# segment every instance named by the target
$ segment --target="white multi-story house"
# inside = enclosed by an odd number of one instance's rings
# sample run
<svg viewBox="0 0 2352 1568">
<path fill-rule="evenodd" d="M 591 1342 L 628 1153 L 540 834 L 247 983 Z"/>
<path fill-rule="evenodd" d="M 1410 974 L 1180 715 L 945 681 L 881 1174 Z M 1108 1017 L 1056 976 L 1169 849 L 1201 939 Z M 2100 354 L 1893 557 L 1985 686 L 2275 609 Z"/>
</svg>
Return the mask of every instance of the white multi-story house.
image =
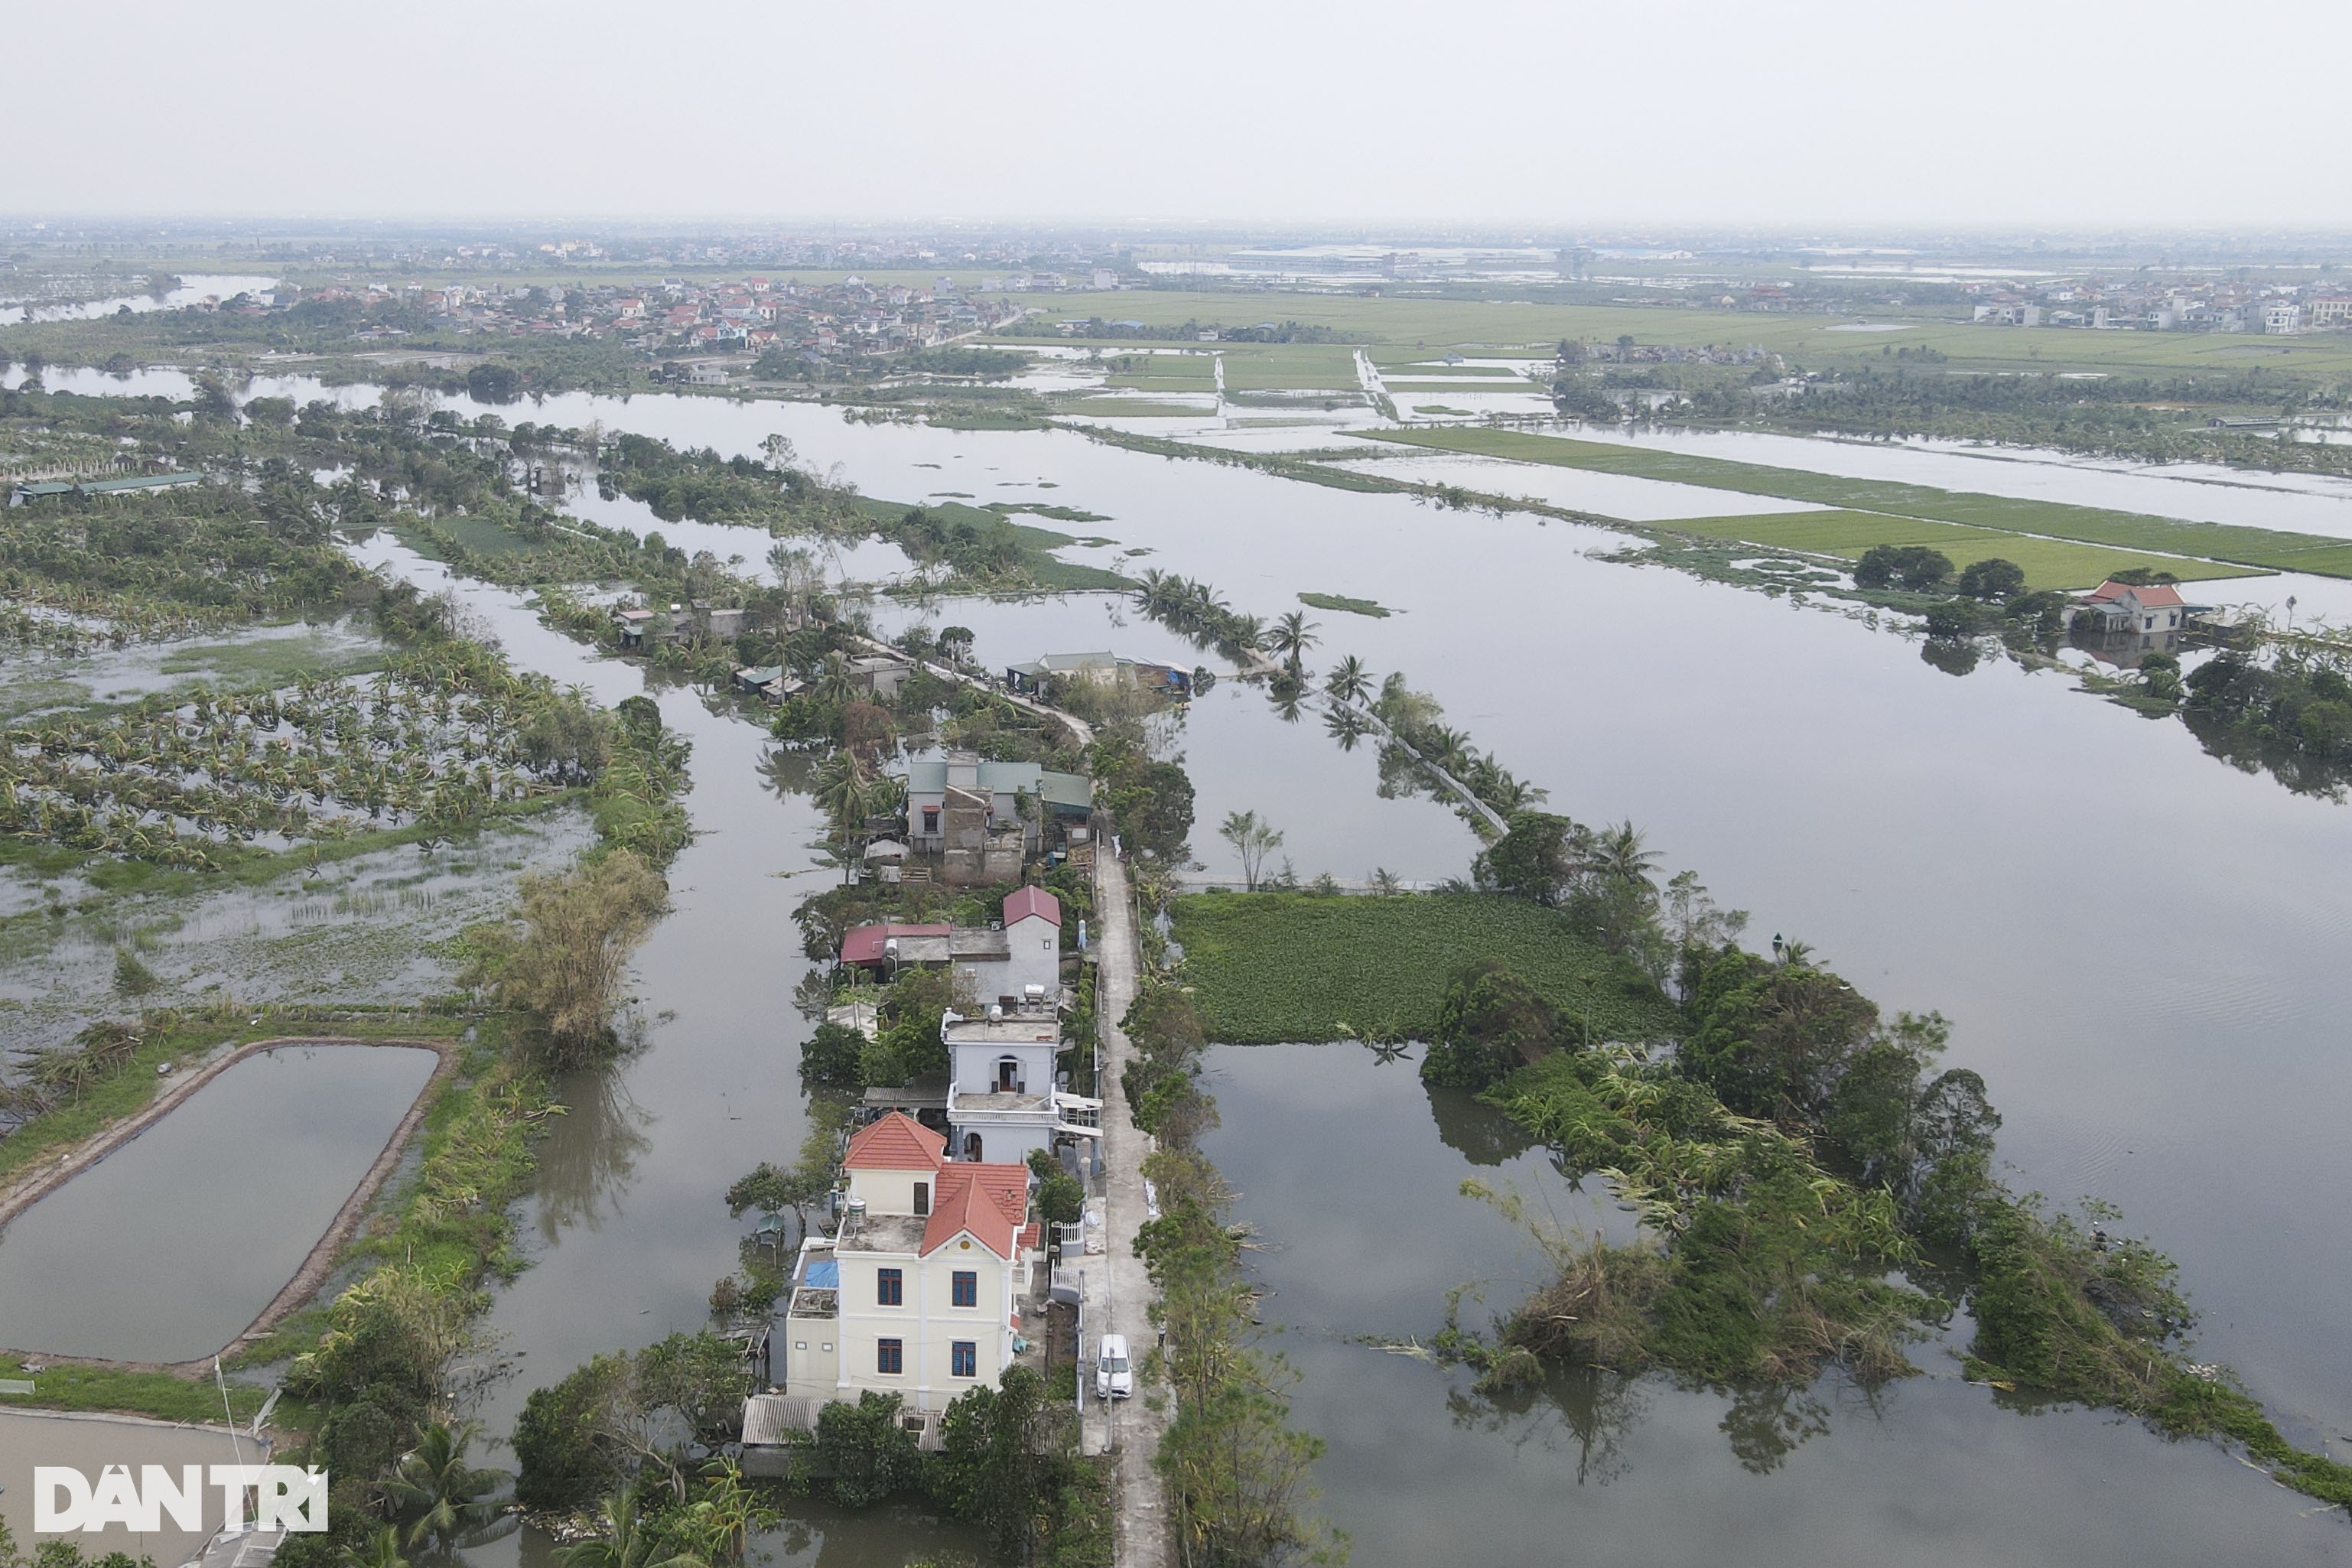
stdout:
<svg viewBox="0 0 2352 1568">
<path fill-rule="evenodd" d="M 909 1411 L 938 1412 L 973 1386 L 992 1386 L 1024 1344 L 1024 1313 L 1043 1313 L 1032 1283 L 1038 1278 L 1043 1237 L 1027 1212 L 1031 1173 L 1021 1164 L 949 1161 L 942 1135 L 894 1110 L 864 1128 L 852 1139 L 843 1164 L 848 1188 L 837 1235 L 803 1241 L 782 1332 L 784 1346 L 782 1394 L 814 1402 L 854 1401 L 866 1389 L 900 1394 Z"/>
<path fill-rule="evenodd" d="M 964 1018 L 951 1011 L 942 1016 L 941 1035 L 950 1060 L 946 1111 L 953 1150 L 959 1160 L 1025 1160 L 1034 1152 L 1053 1152 L 1058 1143 L 1099 1139 L 1102 1100 L 1072 1094 L 1058 1084 L 1055 1065 L 1060 1046 L 1060 1020 L 1051 1006 L 1024 1005 L 1011 1009 L 992 1005 L 984 1017 Z"/>
</svg>

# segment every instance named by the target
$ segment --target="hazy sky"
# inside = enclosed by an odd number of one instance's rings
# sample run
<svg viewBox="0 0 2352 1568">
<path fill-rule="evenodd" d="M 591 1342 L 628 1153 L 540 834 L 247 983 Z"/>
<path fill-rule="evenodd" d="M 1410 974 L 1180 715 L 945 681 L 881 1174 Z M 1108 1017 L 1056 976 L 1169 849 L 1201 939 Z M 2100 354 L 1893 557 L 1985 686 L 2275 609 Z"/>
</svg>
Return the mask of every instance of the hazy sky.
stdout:
<svg viewBox="0 0 2352 1568">
<path fill-rule="evenodd" d="M 1672 221 L 1767 226 L 2352 226 L 2352 103 L 2341 66 L 2352 50 L 2352 0 L 2292 0 L 2251 10 L 2158 0 L 1912 4 L 1847 0 L 1252 3 L 274 3 L 16 2 L 6 6 L 5 153 L 0 153 L 0 211 L 14 213 L 769 218 L 1234 219 L 1253 223 L 1464 222 L 1557 228 Z"/>
</svg>

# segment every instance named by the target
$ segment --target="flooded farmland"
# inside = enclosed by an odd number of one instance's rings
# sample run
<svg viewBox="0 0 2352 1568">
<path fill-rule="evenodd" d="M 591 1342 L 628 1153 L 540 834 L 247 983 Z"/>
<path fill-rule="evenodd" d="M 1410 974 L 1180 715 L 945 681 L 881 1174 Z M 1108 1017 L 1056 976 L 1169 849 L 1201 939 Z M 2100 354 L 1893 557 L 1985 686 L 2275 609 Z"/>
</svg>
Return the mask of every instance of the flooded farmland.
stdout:
<svg viewBox="0 0 2352 1568">
<path fill-rule="evenodd" d="M 1304 591 L 1347 593 L 1396 607 L 1385 620 L 1321 613 L 1319 658 L 1402 671 L 1551 805 L 1590 822 L 1633 817 L 1676 868 L 1690 867 L 1759 930 L 1802 936 L 1887 1007 L 1937 1008 L 1956 1022 L 1951 1063 L 1982 1071 L 2008 1122 L 2000 1143 L 2019 1184 L 2065 1201 L 2085 1193 L 2178 1256 L 2204 1317 L 2200 1352 L 2234 1367 L 2305 1442 L 2352 1430 L 2352 1384 L 2315 1314 L 2342 1283 L 2352 1230 L 2330 1205 L 2306 1203 L 2306 1170 L 2352 1109 L 2352 1080 L 2333 1044 L 2346 996 L 2328 957 L 2351 921 L 2342 813 L 2208 758 L 2176 725 L 2157 724 L 2001 664 L 1953 680 L 1902 635 L 1664 573 L 1590 558 L 1609 535 L 1113 450 L 1068 436 L 843 426 L 816 410 L 607 403 L 596 414 L 718 446 L 751 450 L 778 427 L 873 495 L 993 472 L 990 484 L 1055 482 L 1054 500 L 1108 515 L 1095 526 L 1144 564 L 1199 577 L 1270 616 Z M 2080 1413 L 2017 1414 L 1927 1355 L 1930 1379 L 1901 1386 L 1879 1409 L 1824 1390 L 1826 1429 L 1777 1468 L 1725 1489 L 1725 1513 L 1638 1506 L 1648 1485 L 1697 1460 L 1740 1476 L 1720 1428 L 1729 1395 L 1642 1384 L 1652 1415 L 1629 1441 L 1658 1456 L 1610 1486 L 1573 1486 L 1575 1461 L 1526 1426 L 1457 1420 L 1447 1373 L 1348 1342 L 1427 1330 L 1449 1286 L 1477 1271 L 1431 1233 L 1472 1233 L 1454 1194 L 1460 1159 L 1434 1145 L 1421 1199 L 1363 1258 L 1366 1274 L 1397 1285 L 1380 1311 L 1297 1312 L 1277 1296 L 1274 1317 L 1298 1329 L 1299 1415 L 1334 1445 L 1321 1478 L 1362 1563 L 1427 1561 L 1408 1540 L 1482 1541 L 1507 1556 L 1532 1547 L 1497 1535 L 1507 1517 L 1644 1541 L 1659 1562 L 1718 1549 L 1734 1520 L 1750 1550 L 1793 1561 L 1819 1501 L 1808 1472 L 1833 1479 L 1854 1552 L 1966 1562 L 1989 1542 L 1916 1502 L 1918 1477 L 1985 1447 L 2014 1485 L 2033 1484 L 2050 1561 L 2123 1561 L 2158 1542 L 2214 1549 L 2250 1536 L 2286 1561 L 2345 1561 L 2342 1534 L 2222 1453 Z M 700 1279 L 731 1258 L 732 1230 L 714 1194 L 729 1175 L 799 1136 L 786 998 L 800 962 L 782 926 L 792 896 L 740 863 L 681 862 L 682 903 L 730 886 L 747 900 L 710 928 L 672 921 L 646 950 L 645 1001 L 690 994 L 692 1004 L 624 1078 L 637 1100 L 628 1173 L 558 1234 L 499 1318 L 560 1371 L 595 1350 L 699 1321 Z M 1285 846 L 1300 875 L 1445 875 L 1466 866 L 1468 836 L 1430 802 L 1381 802 L 1359 763 L 1251 690 L 1213 692 L 1187 722 L 1203 823 L 1220 810 L 1257 806 L 1293 836 Z M 1233 1130 L 1279 1125 L 1281 1159 L 1336 1168 L 1427 1101 L 1405 1070 L 1360 1115 L 1317 1048 L 1249 1052 L 1245 1073 L 1228 1058 L 1219 1092 L 1227 1124 L 1213 1151 L 1273 1250 L 1264 1264 L 1281 1289 L 1284 1248 L 1358 1221 L 1364 1187 L 1310 1181 L 1262 1205 L 1259 1160 Z M 761 743 L 749 728 L 665 694 L 665 713 L 697 737 L 697 822 L 762 846 L 774 871 L 804 865 L 814 818 L 752 784 Z M 970 626 L 989 663 L 1108 646 L 1143 657 L 1181 657 L 1158 628 L 1124 624 L 1105 600 L 946 604 L 890 614 Z M 1545 1509 L 1514 1517 L 1492 1490 L 1412 1480 L 1506 1468 Z M 688 1035 L 687 1019 L 717 1013 L 758 1038 Z M 564 1298 L 608 1256 L 609 1300 Z M 728 967 L 764 927 L 767 970 Z M 765 1121 L 735 1122 L 734 1095 L 760 1095 Z"/>
<path fill-rule="evenodd" d="M 2352 1222 L 2324 1198 L 2326 1162 L 2352 1106 L 2340 952 L 2352 921 L 2344 808 L 2218 763 L 2188 734 L 2002 663 L 1952 679 L 1898 632 L 1729 587 L 1591 559 L 1620 536 L 1521 515 L 1486 516 L 1111 448 L 1073 435 L 855 426 L 811 406 L 581 395 L 546 399 L 531 415 L 751 453 L 773 430 L 877 497 L 1029 495 L 1097 512 L 1129 562 L 1204 579 L 1244 611 L 1272 616 L 1310 591 L 1377 600 L 1386 619 L 1318 611 L 1318 666 L 1349 653 L 1437 698 L 1450 721 L 1580 821 L 1630 820 L 1764 932 L 1801 937 L 1888 1009 L 1940 1010 L 1955 1023 L 1949 1064 L 1980 1070 L 2006 1120 L 1999 1151 L 2019 1187 L 2105 1199 L 2179 1261 L 2203 1317 L 2199 1354 L 2233 1367 L 2297 1439 L 2317 1447 L 2352 1434 L 2352 1375 L 2327 1313 L 2352 1267 Z M 1485 1277 L 1492 1310 L 1528 1283 L 1529 1261 L 1499 1223 L 1455 1191 L 1465 1175 L 1507 1176 L 1563 1205 L 1586 1203 L 1475 1106 L 1434 1103 L 1404 1062 L 1311 1042 L 1212 1058 L 1223 1125 L 1209 1144 L 1262 1240 L 1268 1321 L 1302 1373 L 1296 1415 L 1331 1445 L 1318 1479 L 1360 1565 L 1591 1554 L 1665 1563 L 1695 1560 L 2092 1563 L 2202 1556 L 2292 1563 L 2352 1562 L 2346 1534 L 2210 1444 L 2170 1444 L 2105 1415 L 2012 1408 L 1924 1346 L 1924 1375 L 1871 1400 L 1838 1385 L 1772 1409 L 1729 1390 L 1566 1383 L 1517 1410 L 1478 1405 L 1457 1375 L 1360 1341 L 1427 1339 L 1453 1285 Z M 819 818 L 751 716 L 544 631 L 514 595 L 455 584 L 519 662 L 613 700 L 646 691 L 693 744 L 695 842 L 673 868 L 676 910 L 638 956 L 645 1050 L 575 1083 L 522 1219 L 533 1268 L 499 1293 L 490 1323 L 524 1359 L 481 1414 L 504 1431 L 527 1392 L 594 1354 L 699 1326 L 741 1234 L 719 1196 L 731 1179 L 800 1142 L 797 900 L 818 879 Z M 1459 876 L 1475 846 L 1453 815 L 1427 800 L 1381 800 L 1372 763 L 1231 681 L 1197 701 L 1180 739 L 1201 795 L 1193 847 L 1208 875 L 1229 874 L 1212 826 L 1227 810 L 1255 809 L 1282 829 L 1297 874 Z M 967 625 L 988 665 L 1100 647 L 1189 665 L 1204 656 L 1101 596 L 882 606 L 885 624 Z M 890 1521 L 814 1516 L 782 1560 L 895 1563 L 958 1544 Z M 2134 485 L 2178 484 L 2172 513 L 2252 522 L 2261 502 L 2220 486 L 2134 475 Z M 436 589 L 447 574 L 379 536 L 361 554 Z M 1988 491 L 2010 481 L 2000 463 L 1950 457 Z M 487 1564 L 544 1549 L 529 1538 L 477 1554 Z"/>
</svg>

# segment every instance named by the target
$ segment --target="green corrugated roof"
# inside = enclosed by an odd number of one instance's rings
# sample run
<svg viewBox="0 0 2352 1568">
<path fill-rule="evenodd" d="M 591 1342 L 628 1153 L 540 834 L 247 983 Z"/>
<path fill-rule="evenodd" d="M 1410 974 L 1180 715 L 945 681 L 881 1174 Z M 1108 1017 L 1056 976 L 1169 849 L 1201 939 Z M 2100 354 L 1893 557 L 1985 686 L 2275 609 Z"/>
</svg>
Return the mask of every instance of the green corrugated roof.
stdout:
<svg viewBox="0 0 2352 1568">
<path fill-rule="evenodd" d="M 194 473 L 176 472 L 159 475 L 133 476 L 89 481 L 79 487 L 86 493 L 102 492 L 171 486 L 199 481 L 202 476 Z"/>
<path fill-rule="evenodd" d="M 1085 812 L 1091 810 L 1092 780 L 1087 776 L 1063 773 L 1040 771 L 1037 793 L 1045 803 L 1054 807 Z"/>
</svg>

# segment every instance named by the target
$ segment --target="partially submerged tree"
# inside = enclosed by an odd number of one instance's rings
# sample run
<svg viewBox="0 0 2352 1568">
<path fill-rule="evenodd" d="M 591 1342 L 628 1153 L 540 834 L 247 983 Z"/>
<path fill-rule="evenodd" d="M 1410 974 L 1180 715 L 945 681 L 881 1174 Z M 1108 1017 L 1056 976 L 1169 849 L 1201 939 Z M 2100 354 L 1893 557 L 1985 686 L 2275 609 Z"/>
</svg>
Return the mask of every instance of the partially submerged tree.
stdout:
<svg viewBox="0 0 2352 1568">
<path fill-rule="evenodd" d="M 1241 859 L 1246 890 L 1255 891 L 1259 882 L 1266 857 L 1284 843 L 1284 833 L 1261 821 L 1254 810 L 1230 812 L 1219 830 L 1220 837 L 1232 846 Z"/>
<path fill-rule="evenodd" d="M 1419 1072 L 1425 1082 L 1444 1086 L 1483 1089 L 1573 1038 L 1567 1020 L 1526 978 L 1491 958 L 1465 967 L 1452 976 L 1440 1008 L 1436 1036 L 1423 1058 Z"/>
<path fill-rule="evenodd" d="M 530 1014 L 551 1063 L 566 1068 L 593 1060 L 613 1043 L 612 1018 L 627 960 L 667 906 L 667 887 L 660 875 L 635 855 L 621 849 L 561 875 L 532 874 L 520 880 L 518 924 L 497 929 L 482 942 L 479 955 L 464 978 L 471 984 L 488 984 L 502 1005 Z"/>
</svg>

